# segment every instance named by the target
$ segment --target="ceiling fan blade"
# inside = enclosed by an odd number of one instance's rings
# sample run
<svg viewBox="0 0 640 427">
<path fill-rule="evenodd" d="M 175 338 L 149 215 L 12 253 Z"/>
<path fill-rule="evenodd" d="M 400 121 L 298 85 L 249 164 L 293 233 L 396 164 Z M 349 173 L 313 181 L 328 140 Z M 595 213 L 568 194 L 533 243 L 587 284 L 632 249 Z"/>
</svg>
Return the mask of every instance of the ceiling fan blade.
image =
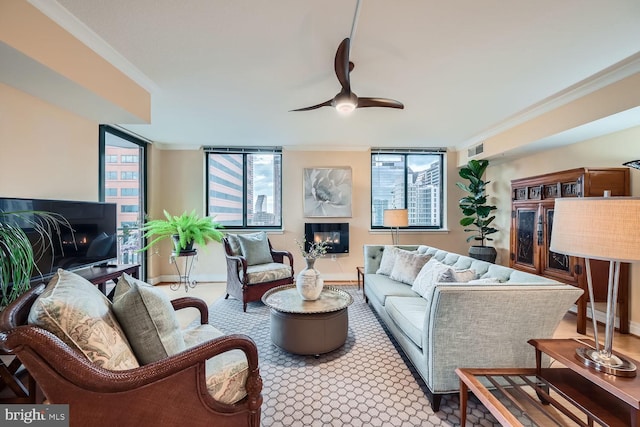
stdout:
<svg viewBox="0 0 640 427">
<path fill-rule="evenodd" d="M 382 98 L 358 97 L 358 101 L 357 108 L 376 107 L 384 107 L 389 108 L 404 109 L 404 105 L 400 102 L 395 100 Z"/>
<path fill-rule="evenodd" d="M 342 87 L 342 91 L 348 93 L 351 91 L 350 87 L 349 72 L 354 68 L 349 59 L 350 38 L 345 38 L 338 47 L 335 58 L 334 65 L 336 76 Z"/>
<path fill-rule="evenodd" d="M 290 110 L 290 112 L 299 111 L 307 111 L 317 109 L 324 106 L 332 106 L 333 100 L 333 98 L 331 99 L 320 104 L 319 104 L 312 106 L 302 108 L 293 110 Z"/>
</svg>

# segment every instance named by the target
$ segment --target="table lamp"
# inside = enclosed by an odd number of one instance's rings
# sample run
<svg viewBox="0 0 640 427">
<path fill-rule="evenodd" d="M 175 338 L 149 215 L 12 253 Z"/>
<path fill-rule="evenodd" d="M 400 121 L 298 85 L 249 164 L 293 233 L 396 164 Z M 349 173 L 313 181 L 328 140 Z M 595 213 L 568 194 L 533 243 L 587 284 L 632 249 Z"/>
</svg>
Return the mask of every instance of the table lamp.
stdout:
<svg viewBox="0 0 640 427">
<path fill-rule="evenodd" d="M 640 197 L 594 197 L 592 198 L 556 198 L 550 249 L 555 252 L 584 258 L 594 331 L 595 349 L 587 348 L 577 348 L 576 356 L 586 365 L 598 371 L 618 376 L 631 377 L 636 376 L 636 366 L 631 362 L 612 353 L 616 306 L 621 262 L 635 262 L 640 260 Z M 594 305 L 594 298 L 590 264 L 590 259 L 609 261 L 608 285 L 604 347 L 599 344 Z"/>
<path fill-rule="evenodd" d="M 399 228 L 408 226 L 408 209 L 386 209 L 383 213 L 383 226 L 392 228 L 392 241 L 394 245 L 399 245 Z"/>
</svg>

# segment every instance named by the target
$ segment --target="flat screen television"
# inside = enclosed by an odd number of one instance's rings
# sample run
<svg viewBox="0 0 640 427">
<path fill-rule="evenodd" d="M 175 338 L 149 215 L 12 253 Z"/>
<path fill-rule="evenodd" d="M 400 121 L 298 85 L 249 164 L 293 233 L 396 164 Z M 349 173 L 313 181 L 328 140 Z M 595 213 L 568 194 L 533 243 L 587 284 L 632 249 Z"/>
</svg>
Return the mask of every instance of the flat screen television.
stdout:
<svg viewBox="0 0 640 427">
<path fill-rule="evenodd" d="M 32 280 L 51 277 L 60 268 L 72 270 L 92 265 L 105 265 L 117 258 L 117 243 L 116 204 L 95 202 L 39 199 L 5 198 L 0 197 L 0 211 L 8 212 L 33 210 L 51 212 L 63 216 L 69 223 L 72 229 L 65 227 L 60 228 L 60 234 L 52 237 L 54 244 L 53 250 L 47 250 L 42 256 L 37 259 L 32 275 Z M 36 235 L 33 229 L 29 227 L 27 223 L 14 217 L 8 217 L 23 229 L 34 245 L 34 249 L 38 252 Z"/>
</svg>

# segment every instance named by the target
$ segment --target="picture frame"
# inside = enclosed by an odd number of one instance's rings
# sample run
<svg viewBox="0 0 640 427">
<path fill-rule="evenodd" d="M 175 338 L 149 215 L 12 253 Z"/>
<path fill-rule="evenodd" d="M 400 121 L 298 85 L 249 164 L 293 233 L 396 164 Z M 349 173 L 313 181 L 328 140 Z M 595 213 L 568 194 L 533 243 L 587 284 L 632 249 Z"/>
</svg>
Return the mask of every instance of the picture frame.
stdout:
<svg viewBox="0 0 640 427">
<path fill-rule="evenodd" d="M 303 172 L 303 209 L 305 217 L 352 217 L 352 172 L 351 167 L 323 167 L 319 168 L 305 168 Z"/>
</svg>

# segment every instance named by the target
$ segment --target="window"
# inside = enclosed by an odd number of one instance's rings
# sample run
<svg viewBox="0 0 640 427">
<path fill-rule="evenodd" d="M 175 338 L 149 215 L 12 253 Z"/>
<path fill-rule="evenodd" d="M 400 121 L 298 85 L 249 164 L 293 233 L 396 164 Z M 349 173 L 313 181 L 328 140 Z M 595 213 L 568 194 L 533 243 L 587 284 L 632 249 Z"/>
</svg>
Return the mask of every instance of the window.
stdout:
<svg viewBox="0 0 640 427">
<path fill-rule="evenodd" d="M 146 203 L 145 180 L 146 172 L 146 152 L 147 142 L 120 130 L 106 125 L 99 125 L 99 147 L 100 200 L 117 204 L 118 208 L 117 220 L 118 240 L 118 264 L 141 264 L 141 278 L 146 277 L 146 256 L 138 251 L 144 244 L 144 238 L 139 229 L 143 222 Z M 119 176 L 126 181 L 117 180 Z M 119 158 L 123 162 L 117 162 Z M 116 163 L 111 161 L 116 159 Z"/>
<path fill-rule="evenodd" d="M 383 212 L 387 209 L 408 209 L 409 223 L 409 228 L 416 229 L 443 229 L 444 207 L 444 196 L 442 188 L 444 165 L 444 152 L 439 150 L 408 150 L 404 151 L 379 149 L 373 149 L 371 157 L 371 229 L 383 228 Z"/>
<path fill-rule="evenodd" d="M 280 148 L 240 149 L 205 148 L 206 153 L 207 187 L 207 215 L 214 216 L 216 221 L 229 228 L 280 228 L 282 223 L 281 208 L 282 200 L 282 188 L 281 184 L 282 168 L 282 157 Z"/>
<path fill-rule="evenodd" d="M 136 155 L 122 155 L 121 158 L 121 162 L 124 163 L 138 163 L 138 156 Z"/>
<path fill-rule="evenodd" d="M 138 172 L 136 171 L 122 171 L 121 174 L 121 179 L 124 180 L 138 180 Z"/>
</svg>

